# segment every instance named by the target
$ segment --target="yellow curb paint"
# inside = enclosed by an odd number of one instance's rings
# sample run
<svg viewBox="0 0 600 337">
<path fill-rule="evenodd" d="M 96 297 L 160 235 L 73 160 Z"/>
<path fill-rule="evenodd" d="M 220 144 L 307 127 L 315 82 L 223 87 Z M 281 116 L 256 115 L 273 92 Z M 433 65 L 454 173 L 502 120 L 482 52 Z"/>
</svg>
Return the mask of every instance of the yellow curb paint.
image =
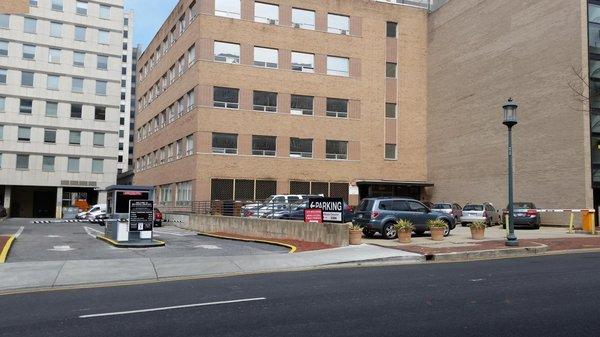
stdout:
<svg viewBox="0 0 600 337">
<path fill-rule="evenodd" d="M 101 235 L 96 236 L 97 239 L 104 241 L 111 244 L 115 246 L 119 246 L 124 245 L 118 242 Z M 156 241 L 161 245 L 165 245 L 166 244 L 164 241 L 153 239 Z"/>
<path fill-rule="evenodd" d="M 15 238 L 13 235 L 11 235 L 6 243 L 4 247 L 0 253 L 0 264 L 3 263 L 5 263 L 8 253 Z"/>
<path fill-rule="evenodd" d="M 291 254 L 297 251 L 297 247 L 293 245 L 273 241 L 257 239 L 252 239 L 242 238 L 231 236 L 227 236 L 219 235 L 208 233 L 200 232 L 199 235 L 207 236 L 217 238 L 233 240 L 248 242 L 253 242 L 269 244 L 273 245 L 282 246 L 290 249 L 289 254 Z"/>
</svg>

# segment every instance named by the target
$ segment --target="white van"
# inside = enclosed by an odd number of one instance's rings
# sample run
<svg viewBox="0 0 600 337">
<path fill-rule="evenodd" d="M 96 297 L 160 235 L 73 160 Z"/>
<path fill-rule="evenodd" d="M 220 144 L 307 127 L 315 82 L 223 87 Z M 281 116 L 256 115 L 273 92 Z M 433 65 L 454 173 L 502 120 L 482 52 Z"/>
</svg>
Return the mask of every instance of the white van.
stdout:
<svg viewBox="0 0 600 337">
<path fill-rule="evenodd" d="M 87 213 L 87 218 L 90 222 L 94 222 L 98 219 L 95 219 L 100 215 L 106 215 L 107 208 L 107 204 L 95 204 L 97 205 L 93 205 Z"/>
</svg>

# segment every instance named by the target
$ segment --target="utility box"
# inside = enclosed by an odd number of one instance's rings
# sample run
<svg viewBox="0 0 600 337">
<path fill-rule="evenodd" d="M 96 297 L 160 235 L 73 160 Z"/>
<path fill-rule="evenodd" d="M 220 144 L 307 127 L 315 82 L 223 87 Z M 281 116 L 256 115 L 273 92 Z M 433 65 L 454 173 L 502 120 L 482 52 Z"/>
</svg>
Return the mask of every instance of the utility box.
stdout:
<svg viewBox="0 0 600 337">
<path fill-rule="evenodd" d="M 154 240 L 153 236 L 154 214 L 154 204 L 153 200 L 154 188 L 149 186 L 121 185 L 113 185 L 106 188 L 107 196 L 107 216 L 104 239 L 116 246 L 121 247 L 143 247 L 161 246 L 165 243 L 158 240 Z"/>
</svg>

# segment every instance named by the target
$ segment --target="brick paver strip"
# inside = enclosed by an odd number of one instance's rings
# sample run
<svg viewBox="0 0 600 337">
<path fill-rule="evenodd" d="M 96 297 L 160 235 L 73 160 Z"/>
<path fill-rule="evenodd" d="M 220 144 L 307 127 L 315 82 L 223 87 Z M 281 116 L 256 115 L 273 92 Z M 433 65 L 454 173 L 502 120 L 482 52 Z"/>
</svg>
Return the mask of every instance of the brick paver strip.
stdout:
<svg viewBox="0 0 600 337">
<path fill-rule="evenodd" d="M 576 238 L 567 238 L 545 239 L 532 239 L 520 240 L 523 242 L 528 243 L 532 242 L 544 244 L 548 246 L 548 250 L 551 251 L 569 250 L 586 249 L 600 248 L 600 237 L 591 237 L 583 238 L 580 237 Z"/>
<path fill-rule="evenodd" d="M 290 245 L 297 247 L 296 252 L 310 251 L 328 249 L 337 247 L 330 245 L 318 242 L 312 242 L 302 241 L 290 239 L 278 239 L 259 237 L 246 236 L 240 235 L 221 232 L 215 232 L 209 234 L 221 235 L 235 238 L 255 240 L 265 240 L 274 242 L 278 242 Z"/>
</svg>

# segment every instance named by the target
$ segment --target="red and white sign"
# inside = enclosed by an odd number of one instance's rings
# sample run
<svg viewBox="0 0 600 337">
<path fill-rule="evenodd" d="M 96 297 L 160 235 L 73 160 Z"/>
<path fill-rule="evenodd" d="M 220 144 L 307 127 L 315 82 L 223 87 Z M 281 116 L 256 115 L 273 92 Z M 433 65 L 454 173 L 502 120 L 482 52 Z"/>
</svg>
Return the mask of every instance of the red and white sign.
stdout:
<svg viewBox="0 0 600 337">
<path fill-rule="evenodd" d="M 323 223 L 323 213 L 321 209 L 305 209 L 304 212 L 304 222 L 307 223 Z"/>
</svg>

